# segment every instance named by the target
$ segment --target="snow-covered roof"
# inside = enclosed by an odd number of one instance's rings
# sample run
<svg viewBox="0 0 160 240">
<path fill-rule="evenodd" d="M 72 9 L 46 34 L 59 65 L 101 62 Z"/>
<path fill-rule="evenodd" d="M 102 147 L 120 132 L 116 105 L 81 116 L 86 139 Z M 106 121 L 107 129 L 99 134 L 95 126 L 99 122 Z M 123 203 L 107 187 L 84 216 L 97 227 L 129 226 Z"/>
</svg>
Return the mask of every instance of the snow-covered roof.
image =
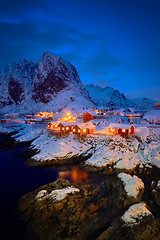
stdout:
<svg viewBox="0 0 160 240">
<path fill-rule="evenodd" d="M 88 123 L 83 123 L 75 124 L 81 129 L 86 128 L 90 129 L 95 128 L 95 125 L 91 122 L 86 122 Z"/>
<path fill-rule="evenodd" d="M 132 125 L 128 124 L 120 123 L 111 123 L 109 126 L 109 128 L 118 129 L 128 129 L 129 130 Z"/>
<path fill-rule="evenodd" d="M 61 122 L 59 121 L 52 121 L 47 124 L 49 124 L 56 125 L 57 123 L 57 125 Z"/>
<path fill-rule="evenodd" d="M 72 126 L 76 125 L 76 122 L 68 121 L 64 122 L 59 122 L 60 125 L 60 123 L 64 126 Z"/>
</svg>

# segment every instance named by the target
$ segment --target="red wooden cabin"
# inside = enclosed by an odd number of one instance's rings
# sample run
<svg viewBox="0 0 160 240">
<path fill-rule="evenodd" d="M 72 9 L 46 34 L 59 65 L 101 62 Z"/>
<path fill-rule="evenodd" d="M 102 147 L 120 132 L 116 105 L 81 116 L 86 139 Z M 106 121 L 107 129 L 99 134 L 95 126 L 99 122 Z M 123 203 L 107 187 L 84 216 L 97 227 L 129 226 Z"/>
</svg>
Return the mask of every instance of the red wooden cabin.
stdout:
<svg viewBox="0 0 160 240">
<path fill-rule="evenodd" d="M 88 122 L 86 123 L 82 123 L 78 124 L 73 127 L 73 133 L 79 135 L 93 134 L 95 131 L 95 126 L 92 122 Z"/>
<path fill-rule="evenodd" d="M 51 121 L 53 122 L 49 122 L 47 126 L 47 129 L 52 130 L 56 130 L 57 132 L 58 128 L 58 124 L 61 122 L 55 121 Z"/>
<path fill-rule="evenodd" d="M 62 122 L 58 124 L 58 131 L 61 133 L 67 133 L 71 132 L 75 124 L 75 122 L 69 122 L 65 121 L 67 122 Z"/>
<path fill-rule="evenodd" d="M 119 124 L 111 123 L 109 126 L 109 133 L 113 134 L 128 135 L 133 134 L 134 132 L 134 126 L 129 124 L 122 124 L 124 123 Z"/>
</svg>

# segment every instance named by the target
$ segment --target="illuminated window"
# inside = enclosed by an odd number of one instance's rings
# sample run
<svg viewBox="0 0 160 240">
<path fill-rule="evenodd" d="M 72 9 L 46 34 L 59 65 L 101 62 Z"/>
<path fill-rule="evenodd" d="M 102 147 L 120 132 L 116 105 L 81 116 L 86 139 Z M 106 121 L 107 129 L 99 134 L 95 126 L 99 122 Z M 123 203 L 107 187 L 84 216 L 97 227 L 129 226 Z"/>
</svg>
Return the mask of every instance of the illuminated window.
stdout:
<svg viewBox="0 0 160 240">
<path fill-rule="evenodd" d="M 86 132 L 86 129 L 83 129 L 83 132 Z"/>
<path fill-rule="evenodd" d="M 57 127 L 57 125 L 54 126 Z"/>
<path fill-rule="evenodd" d="M 60 127 L 57 128 L 60 130 Z"/>
<path fill-rule="evenodd" d="M 67 121 L 69 119 L 65 117 L 64 120 Z"/>
<path fill-rule="evenodd" d="M 126 132 L 126 129 L 122 129 L 122 132 Z"/>
<path fill-rule="evenodd" d="M 67 115 L 70 116 L 70 113 L 68 111 Z"/>
<path fill-rule="evenodd" d="M 62 130 L 64 130 L 64 127 L 62 127 Z"/>
<path fill-rule="evenodd" d="M 80 129 L 78 129 L 78 133 L 80 133 Z"/>
<path fill-rule="evenodd" d="M 110 129 L 111 133 L 113 130 L 111 127 Z"/>
<path fill-rule="evenodd" d="M 75 132 L 75 129 L 73 129 L 73 132 Z"/>
<path fill-rule="evenodd" d="M 69 127 L 66 127 L 66 130 L 69 130 Z"/>
</svg>

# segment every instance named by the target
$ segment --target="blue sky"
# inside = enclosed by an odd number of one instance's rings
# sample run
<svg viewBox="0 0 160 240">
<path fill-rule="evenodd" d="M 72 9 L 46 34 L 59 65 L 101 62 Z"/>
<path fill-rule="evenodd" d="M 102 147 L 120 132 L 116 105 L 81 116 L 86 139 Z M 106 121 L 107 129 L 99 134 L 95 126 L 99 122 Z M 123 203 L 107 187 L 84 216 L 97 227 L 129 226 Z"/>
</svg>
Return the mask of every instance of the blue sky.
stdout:
<svg viewBox="0 0 160 240">
<path fill-rule="evenodd" d="M 0 68 L 13 61 L 25 58 L 32 61 L 37 61 L 41 58 L 44 51 L 50 51 L 70 61 L 77 69 L 81 79 L 84 84 L 93 83 L 103 86 L 109 85 L 120 90 L 121 92 L 130 97 L 146 97 L 160 100 L 160 1 L 158 0 L 84 0 L 60 0 L 56 1 L 52 0 L 14 0 L 6 0 L 1 3 L 0 14 Z"/>
</svg>

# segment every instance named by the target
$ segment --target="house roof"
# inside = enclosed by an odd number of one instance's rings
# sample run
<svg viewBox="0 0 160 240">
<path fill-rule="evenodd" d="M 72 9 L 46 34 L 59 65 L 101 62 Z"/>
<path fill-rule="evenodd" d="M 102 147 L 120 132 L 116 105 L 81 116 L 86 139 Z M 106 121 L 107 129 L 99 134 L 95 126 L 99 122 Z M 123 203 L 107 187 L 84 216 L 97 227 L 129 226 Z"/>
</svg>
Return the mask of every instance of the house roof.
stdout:
<svg viewBox="0 0 160 240">
<path fill-rule="evenodd" d="M 63 122 L 59 122 L 60 125 L 60 123 L 64 126 L 73 126 L 77 123 L 70 121 L 67 121 Z"/>
<path fill-rule="evenodd" d="M 75 124 L 81 129 L 86 128 L 90 129 L 95 128 L 95 125 L 91 122 L 86 122 L 88 123 L 83 123 Z"/>
<path fill-rule="evenodd" d="M 109 126 L 109 128 L 118 129 L 128 129 L 129 130 L 131 126 L 132 126 L 134 125 L 128 124 L 119 123 L 121 124 L 113 123 L 111 123 Z"/>
<path fill-rule="evenodd" d="M 58 121 L 52 121 L 47 124 L 57 125 L 56 124 L 58 125 L 60 122 Z"/>
</svg>

